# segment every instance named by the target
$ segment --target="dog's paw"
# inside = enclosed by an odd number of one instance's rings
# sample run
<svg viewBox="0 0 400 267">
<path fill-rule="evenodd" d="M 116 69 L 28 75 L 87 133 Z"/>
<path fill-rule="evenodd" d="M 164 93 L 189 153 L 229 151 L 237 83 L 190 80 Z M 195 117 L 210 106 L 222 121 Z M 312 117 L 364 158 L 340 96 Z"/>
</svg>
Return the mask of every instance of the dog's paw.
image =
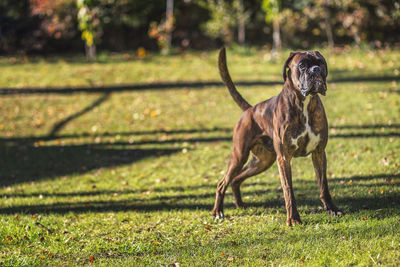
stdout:
<svg viewBox="0 0 400 267">
<path fill-rule="evenodd" d="M 302 224 L 302 220 L 301 222 L 300 218 L 296 219 L 292 218 L 288 218 L 286 222 L 288 226 L 292 226 L 296 224 Z"/>
<path fill-rule="evenodd" d="M 236 208 L 240 208 L 244 209 L 248 207 L 248 205 L 243 202 L 236 202 L 235 204 Z"/>
<path fill-rule="evenodd" d="M 224 219 L 224 215 L 222 211 L 218 211 L 220 212 L 213 212 L 212 216 L 213 218 L 218 220 L 219 219 Z"/>
<path fill-rule="evenodd" d="M 327 204 L 326 203 L 325 208 L 327 212 L 330 216 L 336 216 L 340 217 L 344 215 L 344 212 L 343 212 L 337 208 L 334 204 L 330 203 L 331 204 Z"/>
<path fill-rule="evenodd" d="M 342 217 L 344 214 L 344 212 L 343 212 L 337 208 L 333 208 L 335 209 L 327 209 L 327 213 L 331 216 L 335 216 Z"/>
</svg>

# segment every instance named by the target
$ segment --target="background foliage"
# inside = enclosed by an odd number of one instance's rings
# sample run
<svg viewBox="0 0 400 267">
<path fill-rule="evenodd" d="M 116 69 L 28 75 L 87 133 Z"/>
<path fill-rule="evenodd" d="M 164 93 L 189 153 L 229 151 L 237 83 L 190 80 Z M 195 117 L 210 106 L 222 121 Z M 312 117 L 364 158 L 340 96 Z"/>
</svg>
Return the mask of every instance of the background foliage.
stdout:
<svg viewBox="0 0 400 267">
<path fill-rule="evenodd" d="M 366 43 L 374 47 L 379 47 L 398 43 L 400 34 L 400 5 L 398 0 L 368 0 L 364 1 L 336 0 L 288 0 L 280 2 L 282 7 L 279 14 L 282 43 L 285 47 L 300 48 L 327 44 L 330 30 L 335 45 L 358 44 Z M 78 10 L 76 0 L 2 0 L 0 4 L 0 53 L 20 53 L 71 52 L 82 51 L 83 44 L 78 24 Z M 238 19 L 245 15 L 246 44 L 270 46 L 273 31 L 271 22 L 264 19 L 270 17 L 261 6 L 263 1 L 251 0 L 242 2 L 245 13 L 237 13 L 241 10 L 237 0 L 175 0 L 174 9 L 174 30 L 172 38 L 173 47 L 183 49 L 212 49 L 224 43 L 232 43 L 237 41 Z M 165 18 L 165 0 L 146 1 L 142 0 L 91 0 L 90 4 L 95 13 L 96 29 L 95 43 L 100 50 L 114 51 L 135 50 L 140 47 L 151 50 L 159 49 L 156 39 L 149 37 L 149 28 L 152 22 L 161 23 Z"/>
</svg>

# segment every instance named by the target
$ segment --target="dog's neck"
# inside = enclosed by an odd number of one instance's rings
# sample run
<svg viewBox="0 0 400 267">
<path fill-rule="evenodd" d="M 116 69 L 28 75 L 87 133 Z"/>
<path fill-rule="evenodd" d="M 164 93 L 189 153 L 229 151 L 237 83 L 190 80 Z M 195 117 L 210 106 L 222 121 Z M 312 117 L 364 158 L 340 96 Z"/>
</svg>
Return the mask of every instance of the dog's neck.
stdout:
<svg viewBox="0 0 400 267">
<path fill-rule="evenodd" d="M 295 89 L 291 81 L 287 81 L 283 89 L 283 93 L 288 96 L 289 99 L 291 99 L 289 102 L 293 107 L 294 108 L 298 110 L 300 112 L 297 114 L 302 114 L 306 116 L 308 119 L 308 107 L 310 103 L 315 96 L 310 94 L 306 96 L 303 96 L 299 90 Z"/>
<path fill-rule="evenodd" d="M 288 79 L 285 84 L 283 91 L 286 91 L 286 94 L 292 97 L 293 101 L 297 107 L 300 107 L 301 111 L 303 108 L 301 107 L 307 107 L 309 103 L 314 96 L 315 95 L 311 95 L 303 96 L 299 90 L 297 89 L 292 89 L 295 88 L 291 79 Z"/>
</svg>

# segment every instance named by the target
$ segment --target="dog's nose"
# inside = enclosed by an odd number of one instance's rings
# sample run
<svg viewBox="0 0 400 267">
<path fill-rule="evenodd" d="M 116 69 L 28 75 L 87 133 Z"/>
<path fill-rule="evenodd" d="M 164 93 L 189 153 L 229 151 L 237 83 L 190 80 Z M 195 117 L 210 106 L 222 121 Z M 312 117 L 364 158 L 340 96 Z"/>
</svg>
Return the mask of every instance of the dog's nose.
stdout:
<svg viewBox="0 0 400 267">
<path fill-rule="evenodd" d="M 319 66 L 315 65 L 310 68 L 311 73 L 318 74 L 321 72 L 321 68 Z"/>
</svg>

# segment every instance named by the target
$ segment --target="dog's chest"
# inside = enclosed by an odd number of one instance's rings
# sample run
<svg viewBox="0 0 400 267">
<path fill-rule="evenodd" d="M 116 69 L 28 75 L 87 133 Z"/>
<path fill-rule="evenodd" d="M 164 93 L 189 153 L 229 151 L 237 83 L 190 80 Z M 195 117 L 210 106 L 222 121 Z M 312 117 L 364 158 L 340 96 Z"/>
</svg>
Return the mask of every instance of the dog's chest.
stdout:
<svg viewBox="0 0 400 267">
<path fill-rule="evenodd" d="M 317 134 L 315 133 L 310 125 L 310 117 L 311 115 L 308 110 L 308 105 L 310 104 L 311 96 L 308 96 L 303 104 L 302 114 L 305 120 L 299 120 L 303 123 L 300 127 L 304 130 L 291 138 L 292 145 L 295 147 L 295 150 L 299 156 L 306 155 L 313 151 L 318 145 L 321 139 L 319 133 Z M 298 108 L 301 109 L 301 107 Z"/>
</svg>

